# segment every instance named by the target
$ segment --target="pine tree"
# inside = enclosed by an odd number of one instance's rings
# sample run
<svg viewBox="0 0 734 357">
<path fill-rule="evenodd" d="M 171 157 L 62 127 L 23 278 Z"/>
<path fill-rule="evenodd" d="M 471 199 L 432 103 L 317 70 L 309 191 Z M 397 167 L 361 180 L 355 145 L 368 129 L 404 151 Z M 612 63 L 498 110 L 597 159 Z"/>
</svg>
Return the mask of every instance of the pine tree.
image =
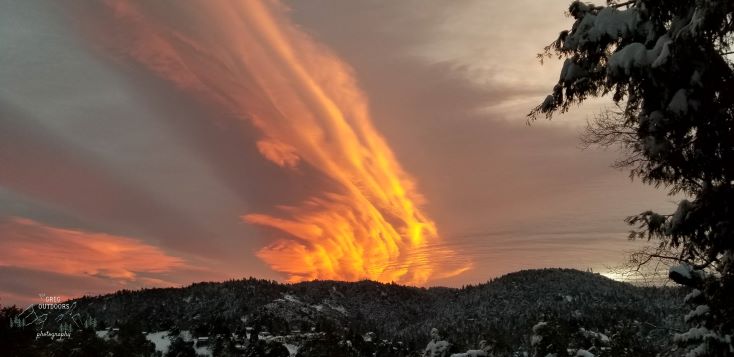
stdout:
<svg viewBox="0 0 734 357">
<path fill-rule="evenodd" d="M 669 259 L 679 264 L 670 271 L 670 278 L 680 284 L 696 289 L 695 308 L 690 318 L 691 330 L 676 337 L 677 341 L 688 348 L 691 356 L 718 356 L 734 354 L 731 338 L 734 333 L 734 251 L 734 81 L 731 46 L 734 39 L 734 0 L 635 0 L 600 6 L 574 1 L 568 11 L 575 21 L 571 29 L 560 33 L 559 37 L 539 55 L 541 59 L 555 55 L 566 59 L 558 82 L 549 96 L 529 114 L 532 121 L 542 115 L 549 117 L 589 98 L 609 95 L 620 110 L 603 113 L 588 125 L 584 143 L 606 146 L 619 145 L 626 154 L 616 165 L 629 168 L 632 176 L 652 185 L 666 187 L 671 194 L 681 193 L 690 198 L 681 201 L 673 214 L 666 215 L 648 211 L 628 218 L 628 222 L 636 227 L 629 238 L 643 238 L 657 242 L 655 249 L 635 258 L 641 264 L 654 258 Z"/>
<path fill-rule="evenodd" d="M 532 356 L 538 357 L 553 356 L 561 356 L 565 353 L 567 353 L 569 343 L 568 336 L 568 332 L 566 328 L 560 324 L 554 318 L 549 321 L 543 321 L 539 322 L 533 326 L 531 340 Z"/>
</svg>

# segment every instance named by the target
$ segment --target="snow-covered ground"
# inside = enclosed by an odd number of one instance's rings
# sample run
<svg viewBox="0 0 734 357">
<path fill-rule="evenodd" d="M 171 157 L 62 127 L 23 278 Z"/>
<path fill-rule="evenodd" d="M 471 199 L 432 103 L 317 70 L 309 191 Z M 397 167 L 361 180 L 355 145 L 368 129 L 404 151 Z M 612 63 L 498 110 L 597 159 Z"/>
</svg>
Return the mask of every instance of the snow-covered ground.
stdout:
<svg viewBox="0 0 734 357">
<path fill-rule="evenodd" d="M 164 355 L 168 350 L 172 342 L 169 335 L 169 331 L 165 330 L 167 331 L 162 331 L 150 333 L 146 334 L 146 339 L 154 344 L 156 351 L 161 351 Z"/>
<path fill-rule="evenodd" d="M 170 332 L 166 330 L 167 331 L 162 331 L 147 333 L 145 337 L 148 341 L 152 342 L 155 346 L 155 350 L 164 354 L 167 353 L 173 340 L 177 337 L 175 336 L 169 336 Z M 196 343 L 194 346 L 197 355 L 212 356 L 212 350 L 207 346 L 196 346 Z M 186 330 L 182 330 L 179 335 L 184 341 L 190 342 L 194 340 L 192 334 Z"/>
<path fill-rule="evenodd" d="M 295 356 L 298 350 L 298 346 L 291 344 L 285 343 L 284 346 L 288 349 L 290 356 Z"/>
</svg>

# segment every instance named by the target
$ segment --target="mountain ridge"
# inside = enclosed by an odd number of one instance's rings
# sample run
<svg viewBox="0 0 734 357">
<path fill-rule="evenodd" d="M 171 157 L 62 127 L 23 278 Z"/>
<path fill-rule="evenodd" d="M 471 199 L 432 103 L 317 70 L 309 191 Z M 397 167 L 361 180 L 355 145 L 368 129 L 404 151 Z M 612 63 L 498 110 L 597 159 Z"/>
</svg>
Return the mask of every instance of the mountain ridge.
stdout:
<svg viewBox="0 0 734 357">
<path fill-rule="evenodd" d="M 613 280 L 598 274 L 569 269 L 548 268 L 518 271 L 475 285 L 467 285 L 461 288 L 439 287 L 416 287 L 365 280 L 354 282 L 323 280 L 287 284 L 254 278 L 216 282 L 202 282 L 179 288 L 156 288 L 133 291 L 122 290 L 108 295 L 75 299 L 79 310 L 93 316 L 105 326 L 116 326 L 133 323 L 143 331 L 185 329 L 206 336 L 223 331 L 243 332 L 248 327 L 274 335 L 288 335 L 294 332 L 317 331 L 344 335 L 344 331 L 357 334 L 372 332 L 385 340 L 401 342 L 413 349 L 423 346 L 432 327 L 457 344 L 467 346 L 476 345 L 480 339 L 502 339 L 512 346 L 526 345 L 532 326 L 541 320 L 552 318 L 568 321 L 579 321 L 587 328 L 603 331 L 619 321 L 633 321 L 670 330 L 680 325 L 674 317 L 681 315 L 683 293 L 680 289 L 665 287 L 643 287 Z"/>
</svg>

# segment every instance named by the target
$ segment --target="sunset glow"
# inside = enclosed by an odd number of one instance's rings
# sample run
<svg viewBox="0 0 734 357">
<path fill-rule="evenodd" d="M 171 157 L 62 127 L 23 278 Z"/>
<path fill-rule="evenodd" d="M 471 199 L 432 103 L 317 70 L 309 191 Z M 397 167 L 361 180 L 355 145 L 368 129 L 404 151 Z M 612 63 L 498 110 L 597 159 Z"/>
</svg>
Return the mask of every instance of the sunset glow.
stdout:
<svg viewBox="0 0 734 357">
<path fill-rule="evenodd" d="M 236 115 L 238 119 L 250 121 L 263 134 L 256 146 L 264 158 L 285 169 L 296 170 L 306 165 L 319 172 L 329 184 L 304 202 L 286 202 L 273 214 L 247 213 L 241 216 L 245 222 L 272 229 L 274 241 L 256 254 L 275 270 L 287 275 L 289 281 L 320 279 L 358 280 L 369 279 L 417 284 L 457 274 L 468 269 L 470 261 L 456 259 L 455 252 L 448 249 L 432 250 L 440 241 L 436 224 L 420 207 L 423 199 L 413 178 L 404 171 L 387 142 L 374 126 L 370 116 L 367 99 L 356 84 L 351 68 L 329 50 L 295 27 L 284 15 L 286 7 L 274 2 L 192 2 L 184 12 L 196 19 L 218 19 L 205 30 L 187 30 L 158 17 L 160 13 L 123 2 L 109 2 L 116 20 L 129 24 L 138 35 L 129 40 L 107 39 L 159 75 Z"/>
<path fill-rule="evenodd" d="M 0 266 L 9 266 L 75 276 L 102 277 L 120 281 L 132 281 L 140 278 L 139 273 L 161 273 L 186 266 L 183 259 L 169 255 L 160 249 L 132 238 L 72 229 L 66 229 L 49 226 L 27 219 L 16 218 L 6 222 L 0 222 L 0 232 L 4 238 L 0 242 L 0 251 L 4 252 L 0 262 Z M 148 285 L 166 285 L 166 282 L 143 278 Z"/>
<path fill-rule="evenodd" d="M 663 190 L 630 180 L 626 172 L 608 168 L 620 154 L 614 150 L 579 150 L 578 134 L 587 119 L 598 113 L 606 99 L 590 102 L 549 121 L 539 120 L 528 127 L 526 114 L 546 97 L 564 63 L 552 57 L 540 65 L 535 55 L 575 19 L 563 15 L 569 0 L 500 2 L 468 1 L 210 0 L 7 1 L 0 6 L 0 83 L 0 200 L 0 305 L 26 304 L 42 293 L 70 297 L 152 287 L 179 287 L 194 283 L 255 277 L 284 283 L 317 280 L 372 280 L 426 287 L 475 285 L 517 270 L 551 267 L 604 271 L 621 263 L 643 243 L 629 240 L 625 217 L 641 211 L 671 212 L 672 201 Z"/>
</svg>

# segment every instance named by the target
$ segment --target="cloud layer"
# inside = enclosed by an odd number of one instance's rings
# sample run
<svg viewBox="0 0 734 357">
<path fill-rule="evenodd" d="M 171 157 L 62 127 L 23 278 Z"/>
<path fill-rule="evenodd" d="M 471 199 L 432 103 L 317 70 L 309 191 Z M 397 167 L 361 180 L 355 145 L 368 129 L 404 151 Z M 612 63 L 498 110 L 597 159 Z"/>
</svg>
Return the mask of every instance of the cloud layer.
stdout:
<svg viewBox="0 0 734 357">
<path fill-rule="evenodd" d="M 170 255 L 159 248 L 133 238 L 75 229 L 63 228 L 50 226 L 28 219 L 16 217 L 0 221 L 0 250 L 2 254 L 0 261 L 0 269 L 4 275 L 1 293 L 9 303 L 26 303 L 34 299 L 34 295 L 48 291 L 55 296 L 70 297 L 85 295 L 97 295 L 110 288 L 171 286 L 175 284 L 164 279 L 165 274 L 173 271 L 192 268 L 184 259 Z M 4 281 L 13 275 L 17 281 Z M 28 292 L 26 285 L 34 286 Z"/>
<path fill-rule="evenodd" d="M 480 282 L 503 273 L 524 268 L 554 266 L 601 269 L 619 262 L 637 245 L 626 241 L 624 217 L 641 210 L 673 207 L 663 193 L 629 181 L 625 173 L 608 168 L 616 152 L 578 150 L 576 132 L 585 117 L 601 109 L 601 100 L 555 120 L 526 126 L 525 114 L 546 95 L 557 75 L 559 63 L 537 64 L 535 54 L 572 20 L 563 16 L 567 1 L 463 2 L 387 1 L 352 2 L 319 0 L 263 3 L 82 1 L 78 2 L 6 2 L 0 5 L 0 116 L 0 221 L 29 220 L 39 227 L 130 239 L 188 263 L 160 273 L 134 271 L 135 281 L 124 280 L 124 268 L 111 275 L 72 275 L 28 266 L 0 251 L 0 271 L 3 305 L 41 292 L 65 294 L 143 286 L 146 278 L 175 284 L 252 275 L 269 279 L 362 278 L 455 285 Z M 3 228 L 15 237 L 29 228 L 15 222 Z"/>
<path fill-rule="evenodd" d="M 351 67 L 295 27 L 285 16 L 283 7 L 275 3 L 216 4 L 208 2 L 194 2 L 185 7 L 178 6 L 176 15 L 155 6 L 139 6 L 124 2 L 109 2 L 112 19 L 123 24 L 128 36 L 117 34 L 102 39 L 185 91 L 214 103 L 241 120 L 247 120 L 261 132 L 262 138 L 257 141 L 257 148 L 265 158 L 286 169 L 297 170 L 302 164 L 322 176 L 328 184 L 303 202 L 283 203 L 277 214 L 250 213 L 243 216 L 245 222 L 277 229 L 283 237 L 259 251 L 257 255 L 277 271 L 288 274 L 291 281 L 317 278 L 346 280 L 369 279 L 410 283 L 423 283 L 433 276 L 448 276 L 468 269 L 467 263 L 458 263 L 450 249 L 429 253 L 422 248 L 440 239 L 434 223 L 419 207 L 422 198 L 413 180 L 401 167 L 388 144 L 374 127 L 364 95 L 355 83 Z M 217 22 L 205 28 L 192 28 L 190 24 L 217 17 Z M 451 262 L 451 270 L 442 265 L 442 261 Z"/>
<path fill-rule="evenodd" d="M 170 256 L 158 248 L 132 238 L 85 231 L 52 227 L 28 219 L 16 218 L 5 222 L 0 222 L 0 233 L 4 237 L 0 242 L 0 248 L 3 252 L 3 258 L 0 265 L 54 272 L 62 274 L 75 275 L 99 276 L 114 279 L 131 281 L 139 278 L 138 273 L 160 273 L 183 267 L 185 263 L 181 258 Z"/>
</svg>

